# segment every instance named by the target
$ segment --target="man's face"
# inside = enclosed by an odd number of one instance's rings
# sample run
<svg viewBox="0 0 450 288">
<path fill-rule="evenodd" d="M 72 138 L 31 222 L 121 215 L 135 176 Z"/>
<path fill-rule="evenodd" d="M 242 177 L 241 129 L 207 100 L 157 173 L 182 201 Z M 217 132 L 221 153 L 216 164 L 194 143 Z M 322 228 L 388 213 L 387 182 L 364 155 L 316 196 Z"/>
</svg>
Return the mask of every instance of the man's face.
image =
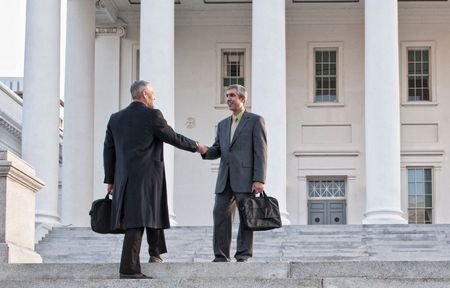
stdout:
<svg viewBox="0 0 450 288">
<path fill-rule="evenodd" d="M 147 86 L 143 91 L 143 100 L 146 106 L 150 108 L 152 108 L 154 107 L 154 103 L 155 99 L 154 92 L 153 88 L 151 86 Z"/>
<path fill-rule="evenodd" d="M 234 112 L 238 112 L 242 111 L 245 102 L 244 97 L 240 98 L 237 94 L 237 93 L 236 89 L 231 89 L 226 91 L 227 104 L 230 110 Z"/>
</svg>

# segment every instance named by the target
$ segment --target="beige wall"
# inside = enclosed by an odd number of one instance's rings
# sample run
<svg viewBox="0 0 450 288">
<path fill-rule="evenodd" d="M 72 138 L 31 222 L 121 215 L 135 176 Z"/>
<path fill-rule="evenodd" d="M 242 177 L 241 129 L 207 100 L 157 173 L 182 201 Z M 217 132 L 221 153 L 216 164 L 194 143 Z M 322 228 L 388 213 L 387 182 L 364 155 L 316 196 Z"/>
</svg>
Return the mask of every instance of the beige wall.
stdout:
<svg viewBox="0 0 450 288">
<path fill-rule="evenodd" d="M 348 10 L 299 9 L 287 11 L 286 45 L 287 49 L 287 185 L 286 189 L 289 218 L 292 224 L 307 224 L 307 177 L 325 175 L 347 177 L 347 224 L 361 224 L 365 209 L 364 134 L 364 28 L 362 7 Z M 450 201 L 450 193 L 446 193 L 450 185 L 450 168 L 446 151 L 450 145 L 450 117 L 448 111 L 450 100 L 447 96 L 450 83 L 446 78 L 450 73 L 450 29 L 448 16 L 433 20 L 435 10 L 427 9 L 425 18 L 420 18 L 420 10 L 410 11 L 414 16 L 409 17 L 410 10 L 400 8 L 399 39 L 401 43 L 405 41 L 430 41 L 435 43 L 436 73 L 432 76 L 436 82 L 437 101 L 435 105 L 421 106 L 401 106 L 402 131 L 402 176 L 403 208 L 407 208 L 406 169 L 410 166 L 425 166 L 434 168 L 434 223 L 450 223 L 450 213 L 446 208 Z M 216 18 L 210 17 L 205 20 L 198 14 L 180 11 L 176 12 L 175 45 L 176 118 L 173 124 L 178 132 L 207 144 L 213 144 L 216 123 L 230 114 L 228 110 L 216 108 L 217 78 L 217 43 L 251 43 L 251 11 L 239 11 L 244 20 L 235 24 L 225 21 L 228 12 L 214 11 Z M 174 211 L 179 225 L 212 225 L 212 212 L 218 161 L 202 161 L 198 155 L 176 150 L 175 155 Z M 310 105 L 309 53 L 312 42 L 321 45 L 327 42 L 338 43 L 342 59 L 341 105 L 329 106 Z M 132 78 L 132 50 L 139 43 L 135 25 L 130 25 L 130 33 L 121 45 L 121 80 L 120 107 L 128 105 L 128 88 Z M 185 125 L 189 117 L 195 119 L 195 127 L 189 128 Z M 267 95 L 268 103 L 276 102 L 277 95 Z M 433 140 L 423 141 L 423 135 Z M 444 24 L 425 24 L 438 21 Z M 323 23 L 316 19 L 325 19 Z"/>
</svg>

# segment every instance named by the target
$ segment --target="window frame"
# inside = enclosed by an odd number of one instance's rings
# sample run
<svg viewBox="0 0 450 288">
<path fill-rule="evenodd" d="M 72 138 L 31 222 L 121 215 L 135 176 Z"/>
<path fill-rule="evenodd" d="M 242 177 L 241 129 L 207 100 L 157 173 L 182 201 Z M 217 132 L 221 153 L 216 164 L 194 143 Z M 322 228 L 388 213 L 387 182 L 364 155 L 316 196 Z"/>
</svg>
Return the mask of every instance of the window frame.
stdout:
<svg viewBox="0 0 450 288">
<path fill-rule="evenodd" d="M 435 171 L 433 167 L 429 166 L 406 166 L 406 204 L 407 202 L 406 209 L 406 219 L 409 224 L 425 224 L 427 225 L 435 223 L 435 215 L 436 211 L 435 202 L 436 195 L 435 194 Z M 420 169 L 424 170 L 430 170 L 431 176 L 430 175 L 431 181 L 430 179 L 431 185 L 431 194 L 423 194 L 424 197 L 427 195 L 431 195 L 431 207 L 426 206 L 417 208 L 411 207 L 409 205 L 410 190 L 409 189 L 409 171 L 412 169 L 416 170 Z M 417 216 L 416 218 L 416 222 L 410 222 L 409 217 L 409 213 L 410 209 L 420 209 L 424 210 L 431 209 L 431 223 L 417 223 Z M 416 181 L 412 183 L 421 183 Z M 423 183 L 427 183 L 426 182 L 425 178 Z M 424 198 L 425 203 L 426 203 L 426 198 Z M 416 203 L 417 205 L 417 200 Z"/>
<path fill-rule="evenodd" d="M 306 187 L 307 199 L 310 200 L 347 200 L 348 194 L 348 176 L 324 175 L 322 176 L 307 176 L 306 179 Z M 340 181 L 344 182 L 344 196 L 340 196 L 322 197 L 323 196 L 315 197 L 311 197 L 310 194 L 309 186 L 310 182 L 322 182 L 335 181 Z"/>
<path fill-rule="evenodd" d="M 400 43 L 401 51 L 401 106 L 434 106 L 438 105 L 437 99 L 436 62 L 436 41 L 403 41 Z M 429 100 L 413 101 L 408 101 L 408 49 L 429 49 Z"/>
<path fill-rule="evenodd" d="M 308 81 L 308 107 L 337 107 L 344 106 L 344 86 L 343 81 L 344 75 L 343 66 L 344 56 L 343 58 L 344 50 L 344 46 L 343 42 L 309 42 L 308 45 Z M 315 50 L 335 50 L 337 55 L 336 56 L 336 102 L 315 102 L 315 86 L 316 76 L 315 65 L 316 67 L 315 58 Z"/>
<path fill-rule="evenodd" d="M 244 85 L 246 88 L 248 94 L 248 98 L 246 104 L 246 108 L 250 108 L 251 104 L 251 56 L 250 43 L 216 43 L 216 90 L 215 109 L 228 109 L 227 103 L 220 103 L 223 96 L 223 77 L 222 73 L 223 69 L 223 52 L 234 50 L 244 50 Z"/>
</svg>

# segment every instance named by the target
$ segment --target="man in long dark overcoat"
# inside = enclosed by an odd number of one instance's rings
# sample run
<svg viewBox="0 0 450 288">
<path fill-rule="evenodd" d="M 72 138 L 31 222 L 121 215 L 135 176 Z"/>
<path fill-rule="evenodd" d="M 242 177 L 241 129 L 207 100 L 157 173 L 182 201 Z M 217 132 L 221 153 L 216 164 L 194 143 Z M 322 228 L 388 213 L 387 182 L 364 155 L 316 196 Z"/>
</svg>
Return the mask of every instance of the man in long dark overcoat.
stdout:
<svg viewBox="0 0 450 288">
<path fill-rule="evenodd" d="M 133 101 L 128 107 L 111 115 L 108 123 L 104 145 L 104 159 L 105 181 L 109 193 L 113 194 L 112 215 L 114 228 L 122 227 L 126 229 L 120 265 L 120 278 L 151 278 L 141 273 L 139 255 L 144 228 L 146 227 L 147 237 L 149 246 L 150 262 L 161 262 L 160 254 L 167 252 L 163 229 L 170 227 L 163 153 L 163 142 L 184 150 L 194 152 L 204 152 L 205 146 L 199 144 L 195 141 L 176 133 L 167 123 L 160 110 L 153 108 L 155 99 L 153 89 L 148 82 L 140 80 L 133 83 L 130 90 Z"/>
</svg>

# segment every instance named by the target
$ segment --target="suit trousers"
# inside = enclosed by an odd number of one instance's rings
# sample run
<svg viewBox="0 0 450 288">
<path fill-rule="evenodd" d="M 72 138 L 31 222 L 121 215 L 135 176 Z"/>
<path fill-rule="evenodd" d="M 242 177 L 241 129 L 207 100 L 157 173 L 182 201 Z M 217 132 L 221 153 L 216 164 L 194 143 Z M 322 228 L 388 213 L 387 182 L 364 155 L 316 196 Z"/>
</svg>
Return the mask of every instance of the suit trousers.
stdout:
<svg viewBox="0 0 450 288">
<path fill-rule="evenodd" d="M 141 273 L 140 259 L 139 257 L 144 228 L 143 226 L 139 228 L 131 228 L 126 230 L 124 238 L 119 272 L 123 274 L 134 274 Z M 154 229 L 147 227 L 146 230 L 147 236 L 147 240 L 149 247 L 149 255 L 158 257 L 162 254 L 167 252 L 165 238 L 163 229 Z"/>
<path fill-rule="evenodd" d="M 248 193 L 236 193 L 232 191 L 229 181 L 227 183 L 225 190 L 221 193 L 216 194 L 215 199 L 215 203 L 213 211 L 213 219 L 214 223 L 213 232 L 213 248 L 215 257 L 214 261 L 221 262 L 225 262 L 230 261 L 230 251 L 232 232 L 232 224 L 237 204 L 249 195 Z M 253 231 L 246 230 L 240 222 L 238 231 L 237 242 L 237 248 L 234 257 L 237 260 L 245 260 L 252 257 L 253 243 Z"/>
</svg>

